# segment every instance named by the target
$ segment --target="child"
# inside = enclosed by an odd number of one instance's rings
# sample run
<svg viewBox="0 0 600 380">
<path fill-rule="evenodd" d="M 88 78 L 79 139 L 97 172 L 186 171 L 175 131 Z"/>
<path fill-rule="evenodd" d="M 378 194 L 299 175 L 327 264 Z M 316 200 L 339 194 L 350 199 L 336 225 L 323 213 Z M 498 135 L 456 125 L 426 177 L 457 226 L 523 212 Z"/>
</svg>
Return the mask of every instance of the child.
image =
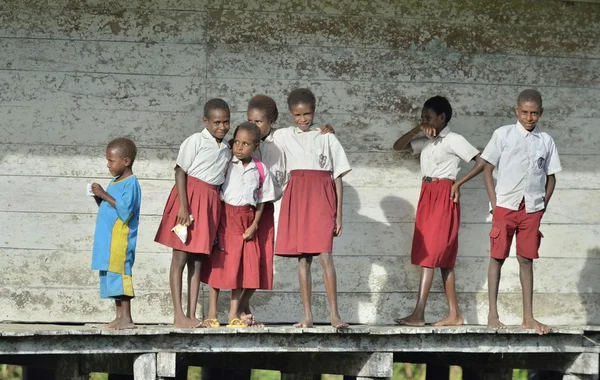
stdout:
<svg viewBox="0 0 600 380">
<path fill-rule="evenodd" d="M 225 170 L 231 156 L 229 146 L 223 139 L 230 129 L 230 110 L 226 102 L 220 99 L 211 99 L 205 104 L 203 122 L 206 129 L 187 138 L 181 145 L 175 168 L 175 184 L 167 201 L 155 241 L 166 246 L 173 248 L 173 253 L 170 270 L 170 287 L 174 309 L 174 326 L 180 328 L 189 328 L 200 327 L 202 323 L 196 317 L 196 308 L 200 285 L 201 259 L 210 254 L 215 239 L 221 213 L 221 202 L 219 196 L 219 187 L 225 179 Z M 182 275 L 186 263 L 188 272 L 188 294 L 187 313 L 184 314 L 182 306 Z M 185 243 L 171 230 L 178 224 L 188 227 L 188 236 Z"/>
<path fill-rule="evenodd" d="M 421 274 L 416 306 L 412 314 L 404 318 L 394 319 L 397 324 L 416 326 L 425 325 L 424 313 L 434 274 L 434 268 L 440 268 L 449 305 L 449 313 L 447 317 L 433 324 L 435 326 L 455 326 L 462 325 L 463 319 L 459 310 L 456 294 L 454 269 L 458 248 L 458 234 L 460 223 L 459 189 L 461 185 L 483 171 L 484 162 L 479 157 L 479 151 L 470 144 L 463 136 L 451 131 L 448 125 L 452 117 L 452 108 L 447 99 L 436 95 L 425 102 L 421 115 L 421 124 L 398 139 L 393 146 L 395 150 L 404 150 L 410 145 L 415 154 L 420 154 L 422 181 L 421 191 L 417 210 L 411 255 L 411 264 L 421 266 Z M 467 162 L 473 160 L 477 162 L 471 171 L 459 181 L 455 182 L 458 174 L 461 159 Z M 425 136 L 417 138 L 423 131 Z"/>
<path fill-rule="evenodd" d="M 116 318 L 105 327 L 109 329 L 130 329 L 135 327 L 131 314 L 131 300 L 134 296 L 132 280 L 132 267 L 134 263 L 141 204 L 141 190 L 137 178 L 133 175 L 132 166 L 135 160 L 137 150 L 133 141 L 126 138 L 117 138 L 109 143 L 106 149 L 107 166 L 113 178 L 105 191 L 99 184 L 93 183 L 91 187 L 96 201 L 99 206 L 95 232 L 91 268 L 99 271 L 100 279 L 100 295 L 102 299 L 114 299 L 116 308 Z"/>
<path fill-rule="evenodd" d="M 555 174 L 562 170 L 556 146 L 551 136 L 537 128 L 537 123 L 543 112 L 542 97 L 537 90 L 527 89 L 520 93 L 515 110 L 518 121 L 514 124 L 504 126 L 496 130 L 481 157 L 487 162 L 484 171 L 485 185 L 489 196 L 493 218 L 492 228 L 490 234 L 490 261 L 488 273 L 489 301 L 488 328 L 501 329 L 505 327 L 500 321 L 497 309 L 498 291 L 502 266 L 509 253 L 513 237 L 516 233 L 516 248 L 520 271 L 523 299 L 523 328 L 535 329 L 540 334 L 547 334 L 551 329 L 533 318 L 533 260 L 539 257 L 538 252 L 543 235 L 539 230 L 541 220 L 554 191 L 556 182 Z M 497 183 L 494 190 L 493 169 L 497 168 Z"/>
<path fill-rule="evenodd" d="M 269 202 L 275 199 L 275 190 L 269 172 L 261 162 L 251 156 L 259 146 L 261 138 L 261 131 L 254 123 L 244 122 L 236 128 L 232 145 L 233 157 L 227 168 L 226 178 L 221 189 L 221 198 L 224 203 L 218 231 L 218 245 L 214 249 L 209 259 L 202 268 L 201 281 L 211 286 L 208 318 L 204 322 L 205 327 L 218 327 L 217 301 L 221 289 L 232 289 L 228 327 L 239 328 L 248 327 L 248 323 L 241 319 L 240 299 L 242 291 L 259 288 L 261 283 L 260 274 L 261 252 L 256 234 L 259 228 L 265 202 Z"/>
<path fill-rule="evenodd" d="M 312 92 L 307 89 L 296 89 L 288 96 L 288 106 L 296 126 L 277 130 L 273 136 L 275 143 L 285 152 L 287 169 L 290 173 L 290 178 L 284 193 L 281 206 L 275 251 L 276 255 L 297 257 L 299 261 L 298 273 L 304 312 L 304 320 L 294 325 L 296 327 L 313 327 L 313 319 L 311 304 L 312 283 L 310 269 L 313 257 L 318 254 L 324 273 L 324 279 L 330 307 L 330 318 L 332 326 L 339 329 L 349 327 L 342 320 L 339 314 L 337 304 L 336 274 L 332 256 L 333 237 L 342 235 L 342 202 L 343 190 L 342 177 L 351 170 L 344 150 L 334 134 L 322 135 L 320 129 L 312 127 L 316 101 Z"/>
</svg>

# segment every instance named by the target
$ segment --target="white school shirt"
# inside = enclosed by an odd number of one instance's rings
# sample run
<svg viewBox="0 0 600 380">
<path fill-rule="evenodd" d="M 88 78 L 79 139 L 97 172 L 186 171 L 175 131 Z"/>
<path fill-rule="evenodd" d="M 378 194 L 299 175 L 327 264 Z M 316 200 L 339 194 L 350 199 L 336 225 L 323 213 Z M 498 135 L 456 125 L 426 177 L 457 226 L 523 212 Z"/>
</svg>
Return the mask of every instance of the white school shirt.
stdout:
<svg viewBox="0 0 600 380">
<path fill-rule="evenodd" d="M 275 192 L 272 177 L 267 169 L 263 164 L 265 175 L 264 181 L 259 195 L 260 174 L 253 159 L 244 167 L 243 163 L 234 156 L 228 165 L 226 177 L 224 182 L 221 187 L 221 198 L 225 203 L 235 206 L 243 206 L 248 205 L 255 206 L 259 203 L 269 202 L 275 200 Z"/>
<path fill-rule="evenodd" d="M 193 134 L 189 137 L 181 144 L 176 163 L 180 167 L 185 171 L 187 175 L 197 178 L 211 185 L 221 185 L 225 179 L 225 169 L 231 157 L 231 151 L 228 144 L 224 139 L 219 145 L 216 139 L 206 128 L 202 132 Z"/>
<path fill-rule="evenodd" d="M 259 159 L 267 168 L 271 175 L 273 181 L 275 194 L 275 200 L 280 199 L 289 178 L 289 173 L 286 172 L 286 160 L 284 152 L 275 144 L 273 135 L 276 130 L 271 130 L 271 132 L 265 139 L 261 141 L 259 148 L 253 153 L 253 157 Z"/>
<path fill-rule="evenodd" d="M 420 160 L 422 176 L 455 180 L 460 170 L 460 159 L 468 163 L 479 154 L 479 151 L 468 142 L 462 135 L 452 132 L 449 127 L 445 127 L 435 138 L 420 137 L 412 140 L 411 145 L 414 154 L 420 154 Z"/>
<path fill-rule="evenodd" d="M 560 172 L 562 169 L 557 149 L 551 136 L 544 132 L 540 132 L 537 127 L 531 132 L 527 131 L 518 121 L 516 124 L 503 126 L 494 131 L 493 135 L 481 156 L 485 160 L 497 168 L 497 179 L 496 188 L 497 206 L 513 210 L 518 210 L 520 203 L 524 198 L 526 212 L 531 213 L 542 210 L 545 206 L 544 202 L 546 181 L 547 176 Z"/>
<path fill-rule="evenodd" d="M 332 172 L 334 179 L 346 174 L 352 170 L 344 150 L 336 136 L 330 133 L 321 135 L 320 128 L 311 127 L 308 131 L 304 132 L 298 127 L 289 127 L 276 130 L 273 136 L 275 144 L 281 148 L 285 154 L 286 158 L 286 168 L 288 172 L 295 170 L 313 170 L 328 171 Z"/>
</svg>

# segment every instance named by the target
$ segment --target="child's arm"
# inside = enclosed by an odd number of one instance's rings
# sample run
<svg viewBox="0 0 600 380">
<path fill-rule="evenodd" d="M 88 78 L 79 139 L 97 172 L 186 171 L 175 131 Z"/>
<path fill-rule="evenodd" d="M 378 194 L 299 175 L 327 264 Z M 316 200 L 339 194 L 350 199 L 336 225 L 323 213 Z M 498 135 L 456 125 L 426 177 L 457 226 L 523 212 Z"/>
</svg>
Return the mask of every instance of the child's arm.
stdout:
<svg viewBox="0 0 600 380">
<path fill-rule="evenodd" d="M 340 176 L 334 179 L 334 183 L 336 192 L 337 199 L 336 218 L 335 225 L 334 236 L 338 237 L 341 236 L 343 227 L 342 209 L 343 201 L 343 184 L 342 177 Z"/>
<path fill-rule="evenodd" d="M 492 215 L 494 214 L 496 206 L 496 195 L 494 183 L 493 174 L 494 166 L 488 162 L 483 161 L 485 162 L 483 172 L 484 182 L 486 189 L 491 205 L 492 210 L 491 211 Z"/>
<path fill-rule="evenodd" d="M 95 195 L 93 197 L 98 207 L 99 207 L 102 201 L 102 198 L 99 197 Z"/>
<path fill-rule="evenodd" d="M 474 158 L 475 164 L 469 172 L 463 177 L 460 180 L 456 181 L 452 188 L 451 193 L 451 199 L 456 203 L 458 203 L 460 198 L 460 188 L 463 184 L 467 182 L 479 174 L 483 171 L 486 163 L 479 154 Z"/>
<path fill-rule="evenodd" d="M 547 176 L 545 194 L 544 200 L 545 206 L 545 210 L 553 194 L 555 188 L 556 182 L 556 178 L 554 174 Z"/>
<path fill-rule="evenodd" d="M 404 151 L 409 150 L 409 146 L 412 140 L 416 138 L 422 132 L 424 132 L 425 136 L 429 138 L 434 137 L 438 134 L 435 128 L 427 124 L 420 124 L 399 138 L 393 145 L 393 149 L 397 151 Z"/>
<path fill-rule="evenodd" d="M 175 168 L 175 182 L 177 191 L 180 202 L 180 207 L 177 216 L 177 223 L 186 226 L 190 224 L 189 213 L 189 206 L 187 196 L 187 175 L 185 171 L 178 165 Z"/>
<path fill-rule="evenodd" d="M 97 184 L 98 183 L 93 183 L 92 186 L 92 191 L 94 194 L 95 198 L 96 198 L 100 198 L 100 202 L 96 199 L 96 201 L 99 205 L 102 201 L 106 201 L 110 206 L 116 209 L 116 201 L 114 197 L 113 197 L 104 190 L 101 185 Z"/>
<path fill-rule="evenodd" d="M 256 208 L 255 215 L 252 225 L 244 232 L 243 236 L 244 240 L 248 241 L 253 239 L 257 231 L 264 208 L 264 203 L 259 203 Z"/>
</svg>

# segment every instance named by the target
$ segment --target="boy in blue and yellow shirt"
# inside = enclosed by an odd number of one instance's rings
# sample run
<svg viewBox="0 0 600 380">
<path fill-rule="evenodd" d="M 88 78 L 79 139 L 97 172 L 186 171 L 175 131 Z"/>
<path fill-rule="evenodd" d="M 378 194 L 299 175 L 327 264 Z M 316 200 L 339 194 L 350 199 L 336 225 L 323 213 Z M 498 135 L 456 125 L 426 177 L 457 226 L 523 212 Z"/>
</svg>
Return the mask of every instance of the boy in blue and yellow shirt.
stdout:
<svg viewBox="0 0 600 380">
<path fill-rule="evenodd" d="M 97 182 L 91 186 L 94 197 L 99 207 L 95 230 L 91 269 L 99 271 L 100 279 L 100 296 L 104 299 L 114 299 L 116 308 L 116 318 L 105 327 L 109 329 L 127 329 L 135 327 L 131 315 L 131 300 L 134 296 L 132 280 L 132 268 L 135 258 L 135 251 L 139 221 L 141 200 L 141 190 L 137 178 L 133 175 L 132 166 L 136 156 L 137 150 L 134 142 L 126 138 L 117 138 L 109 143 L 106 149 L 107 166 L 113 178 L 105 191 Z"/>
</svg>

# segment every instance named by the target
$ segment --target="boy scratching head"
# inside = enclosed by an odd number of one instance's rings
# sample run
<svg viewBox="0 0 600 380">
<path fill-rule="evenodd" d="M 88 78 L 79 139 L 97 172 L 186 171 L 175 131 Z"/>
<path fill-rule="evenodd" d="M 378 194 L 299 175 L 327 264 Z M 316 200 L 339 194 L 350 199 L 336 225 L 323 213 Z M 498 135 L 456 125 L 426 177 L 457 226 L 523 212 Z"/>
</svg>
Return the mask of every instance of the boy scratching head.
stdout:
<svg viewBox="0 0 600 380">
<path fill-rule="evenodd" d="M 229 131 L 230 127 L 230 109 L 227 103 L 223 99 L 214 98 L 206 102 L 204 109 L 203 123 L 213 137 L 220 142 L 226 135 Z"/>
<path fill-rule="evenodd" d="M 125 174 L 127 176 L 132 174 L 132 166 L 135 160 L 137 153 L 137 149 L 135 143 L 130 139 L 124 137 L 120 137 L 113 140 L 107 145 L 106 152 L 107 166 L 110 172 L 113 177 L 121 177 Z"/>
<path fill-rule="evenodd" d="M 296 89 L 291 92 L 288 97 L 288 106 L 294 123 L 303 131 L 309 130 L 313 123 L 314 114 L 316 103 L 316 99 L 313 93 L 309 89 L 299 88 L 301 89 Z"/>
<path fill-rule="evenodd" d="M 543 108 L 542 97 L 539 91 L 532 89 L 526 89 L 519 94 L 517 101 L 517 105 L 515 108 L 515 112 L 521 125 L 528 131 L 532 131 L 536 126 L 539 119 L 543 113 Z"/>
<path fill-rule="evenodd" d="M 437 130 L 437 134 L 445 128 L 452 118 L 452 108 L 448 100 L 442 96 L 435 96 L 428 99 L 423 105 L 421 117 L 421 123 L 432 126 Z"/>
</svg>

